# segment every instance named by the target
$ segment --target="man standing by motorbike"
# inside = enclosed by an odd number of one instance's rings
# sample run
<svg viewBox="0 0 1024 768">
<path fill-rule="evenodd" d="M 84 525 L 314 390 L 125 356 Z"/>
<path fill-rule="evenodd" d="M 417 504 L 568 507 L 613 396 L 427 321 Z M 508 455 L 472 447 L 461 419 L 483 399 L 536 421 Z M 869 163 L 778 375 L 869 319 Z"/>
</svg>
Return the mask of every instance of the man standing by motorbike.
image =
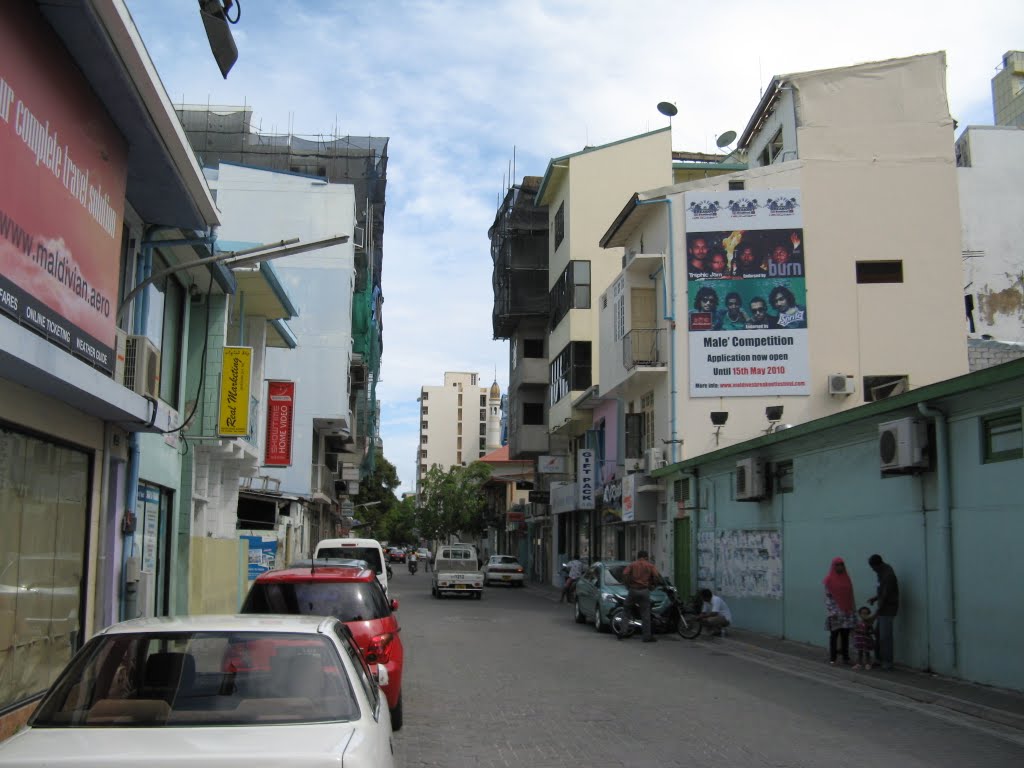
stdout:
<svg viewBox="0 0 1024 768">
<path fill-rule="evenodd" d="M 623 570 L 623 581 L 628 590 L 628 594 L 625 605 L 626 615 L 631 615 L 639 608 L 642 624 L 643 642 L 657 642 L 652 633 L 651 616 L 651 590 L 662 581 L 662 576 L 656 567 L 648 559 L 648 554 L 646 550 L 638 550 L 636 559 Z M 619 635 L 618 639 L 623 639 L 623 635 Z"/>
</svg>

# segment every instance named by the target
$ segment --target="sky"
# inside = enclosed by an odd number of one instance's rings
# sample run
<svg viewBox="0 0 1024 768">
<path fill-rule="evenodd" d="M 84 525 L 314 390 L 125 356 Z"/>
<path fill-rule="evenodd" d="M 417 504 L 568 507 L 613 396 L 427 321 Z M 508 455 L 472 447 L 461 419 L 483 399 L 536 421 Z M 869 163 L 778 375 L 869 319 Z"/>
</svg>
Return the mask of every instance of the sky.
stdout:
<svg viewBox="0 0 1024 768">
<path fill-rule="evenodd" d="M 984 0 L 966 3 L 943 0 L 864 0 L 852 6 L 805 0 L 718 3 L 666 0 L 628 3 L 593 0 L 445 1 L 241 0 L 241 19 L 231 27 L 240 55 L 225 81 L 210 52 L 195 0 L 125 0 L 172 103 L 252 106 L 256 128 L 271 133 L 386 136 L 390 139 L 382 274 L 384 349 L 378 389 L 384 455 L 398 470 L 401 492 L 414 490 L 421 386 L 441 386 L 445 371 L 477 372 L 484 387 L 496 379 L 505 393 L 508 380 L 508 344 L 492 335 L 491 263 L 487 233 L 507 185 L 527 175 L 543 176 L 550 159 L 660 128 L 669 122 L 655 106 L 665 100 L 679 109 L 672 123 L 674 150 L 715 152 L 716 137 L 731 129 L 741 133 L 772 76 L 945 50 L 947 55 L 947 88 L 951 114 L 961 125 L 992 125 L 991 80 L 1005 51 L 1024 49 L 1024 3 Z"/>
</svg>

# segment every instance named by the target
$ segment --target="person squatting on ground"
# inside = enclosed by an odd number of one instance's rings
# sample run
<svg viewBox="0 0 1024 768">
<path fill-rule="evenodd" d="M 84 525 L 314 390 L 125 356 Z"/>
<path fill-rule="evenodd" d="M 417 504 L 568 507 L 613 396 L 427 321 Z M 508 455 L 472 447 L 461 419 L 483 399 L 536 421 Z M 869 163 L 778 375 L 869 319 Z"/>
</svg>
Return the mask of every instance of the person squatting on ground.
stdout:
<svg viewBox="0 0 1024 768">
<path fill-rule="evenodd" d="M 826 615 L 825 629 L 830 633 L 829 644 L 830 663 L 834 665 L 837 660 L 837 645 L 841 645 L 842 660 L 846 664 L 850 664 L 850 651 L 849 647 L 850 631 L 856 626 L 857 620 L 855 613 L 856 604 L 852 582 L 841 557 L 834 557 L 829 572 L 823 580 Z"/>
<path fill-rule="evenodd" d="M 869 565 L 878 577 L 877 592 L 868 602 L 876 605 L 874 617 L 878 639 L 877 656 L 880 668 L 887 671 L 893 669 L 894 657 L 894 638 L 893 623 L 899 607 L 899 591 L 898 582 L 893 569 L 889 564 L 885 563 L 880 555 L 874 553 L 868 560 Z"/>
<path fill-rule="evenodd" d="M 563 586 L 559 601 L 572 602 L 575 594 L 574 586 L 576 582 L 582 575 L 584 566 L 578 555 L 574 554 L 572 559 L 566 564 L 567 574 L 564 586 Z"/>
<path fill-rule="evenodd" d="M 872 667 L 872 657 L 875 645 L 872 613 L 870 607 L 864 606 L 857 611 L 859 618 L 853 631 L 854 648 L 857 653 L 857 662 L 853 667 L 854 671 L 861 668 L 869 671 Z"/>
<path fill-rule="evenodd" d="M 713 636 L 723 636 L 725 628 L 731 624 L 731 612 L 727 604 L 720 596 L 716 595 L 708 588 L 700 590 L 699 594 L 703 602 L 701 612 L 698 617 L 704 627 L 710 630 Z"/>
<path fill-rule="evenodd" d="M 625 605 L 626 616 L 633 616 L 638 609 L 642 624 L 643 642 L 657 642 L 652 633 L 651 614 L 651 604 L 650 593 L 653 588 L 663 580 L 656 566 L 648 560 L 648 552 L 640 549 L 637 553 L 637 559 L 623 569 L 623 582 L 628 589 L 628 593 Z"/>
</svg>

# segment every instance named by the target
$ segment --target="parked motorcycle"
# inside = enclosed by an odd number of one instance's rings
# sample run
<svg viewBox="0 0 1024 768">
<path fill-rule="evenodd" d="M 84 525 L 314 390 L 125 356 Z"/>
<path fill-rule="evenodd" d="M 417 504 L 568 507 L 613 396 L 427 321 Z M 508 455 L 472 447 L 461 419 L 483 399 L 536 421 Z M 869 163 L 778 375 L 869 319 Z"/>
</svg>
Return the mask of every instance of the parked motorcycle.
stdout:
<svg viewBox="0 0 1024 768">
<path fill-rule="evenodd" d="M 696 600 L 686 603 L 680 600 L 678 590 L 670 584 L 665 583 L 661 588 L 669 597 L 666 601 L 656 608 L 652 604 L 651 613 L 651 627 L 653 633 L 677 631 L 682 638 L 693 639 L 699 636 L 702 630 L 702 624 L 698 617 L 700 610 Z M 627 638 L 642 630 L 642 619 L 636 615 L 627 615 L 625 598 L 615 595 L 618 605 L 610 612 L 610 623 L 613 631 L 619 638 Z"/>
</svg>

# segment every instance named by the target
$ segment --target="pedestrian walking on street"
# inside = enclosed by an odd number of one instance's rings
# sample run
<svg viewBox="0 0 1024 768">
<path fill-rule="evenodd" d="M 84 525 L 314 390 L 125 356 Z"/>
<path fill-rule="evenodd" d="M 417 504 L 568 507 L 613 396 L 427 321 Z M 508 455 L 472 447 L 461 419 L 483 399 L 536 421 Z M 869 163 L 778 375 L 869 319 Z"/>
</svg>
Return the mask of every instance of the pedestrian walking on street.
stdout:
<svg viewBox="0 0 1024 768">
<path fill-rule="evenodd" d="M 829 642 L 830 664 L 835 665 L 840 651 L 844 664 L 850 664 L 850 632 L 857 625 L 856 604 L 852 582 L 846 570 L 845 563 L 841 557 L 834 557 L 829 572 L 823 580 L 826 615 L 825 629 L 830 633 Z"/>
<path fill-rule="evenodd" d="M 872 659 L 875 649 L 874 629 L 871 608 L 864 606 L 858 610 L 858 620 L 853 632 L 854 646 L 857 653 L 857 663 L 853 666 L 854 670 L 862 668 L 869 671 L 872 667 Z"/>
<path fill-rule="evenodd" d="M 648 560 L 648 553 L 644 550 L 638 550 L 636 559 L 623 569 L 623 582 L 628 590 L 628 594 L 625 605 L 625 610 L 628 615 L 634 615 L 638 608 L 642 622 L 643 642 L 657 642 L 652 633 L 650 591 L 663 580 L 656 566 Z M 624 639 L 619 634 L 618 639 Z"/>
<path fill-rule="evenodd" d="M 432 572 L 432 554 L 428 547 L 428 549 L 425 549 L 423 557 L 424 563 L 425 572 Z"/>
<path fill-rule="evenodd" d="M 868 602 L 875 605 L 874 620 L 878 638 L 877 656 L 881 670 L 892 670 L 894 661 L 894 620 L 899 608 L 899 590 L 897 578 L 892 567 L 884 561 L 880 555 L 872 554 L 868 561 L 869 566 L 874 570 L 878 578 L 877 593 Z"/>
</svg>

